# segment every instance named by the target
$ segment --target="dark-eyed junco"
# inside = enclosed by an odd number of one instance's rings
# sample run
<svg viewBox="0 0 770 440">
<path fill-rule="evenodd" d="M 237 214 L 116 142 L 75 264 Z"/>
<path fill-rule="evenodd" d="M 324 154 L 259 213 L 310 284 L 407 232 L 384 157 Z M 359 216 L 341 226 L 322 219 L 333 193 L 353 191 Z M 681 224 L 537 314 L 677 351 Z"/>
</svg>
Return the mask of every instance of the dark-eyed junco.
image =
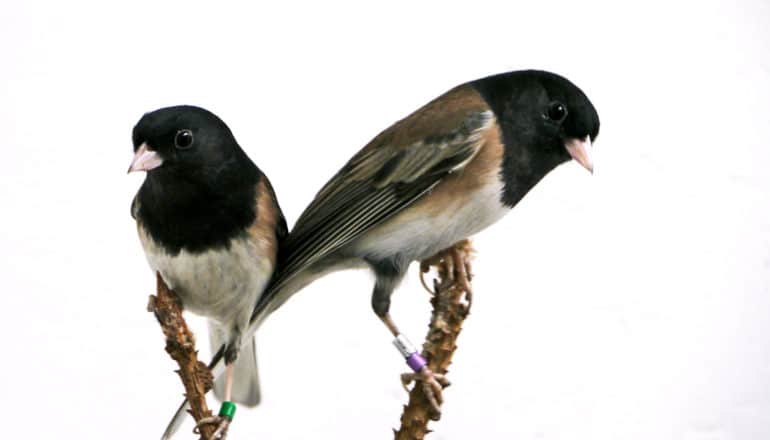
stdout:
<svg viewBox="0 0 770 440">
<path fill-rule="evenodd" d="M 382 132 L 360 151 L 323 187 L 303 213 L 281 247 L 278 267 L 269 288 L 260 299 L 251 319 L 250 332 L 254 332 L 263 319 L 304 286 L 328 272 L 355 267 L 369 267 L 376 277 L 371 306 L 395 337 L 395 341 L 408 363 L 430 385 L 439 402 L 443 379 L 434 375 L 405 337 L 401 335 L 389 314 L 390 297 L 411 262 L 424 259 L 484 229 L 504 216 L 550 171 L 571 158 L 592 172 L 590 148 L 599 131 L 599 119 L 595 108 L 581 90 L 565 78 L 549 72 L 529 70 L 505 73 L 473 81 L 454 88 Z M 221 362 L 217 355 L 211 365 L 217 367 Z"/>
<path fill-rule="evenodd" d="M 225 381 L 216 380 L 215 395 L 225 402 L 233 401 L 250 406 L 257 405 L 260 396 L 253 336 L 244 334 L 248 327 L 251 313 L 273 274 L 279 245 L 288 230 L 269 180 L 241 149 L 227 125 L 213 113 L 194 106 L 178 106 L 160 109 L 144 115 L 133 129 L 133 147 L 135 154 L 128 172 L 147 171 L 146 177 L 131 206 L 131 213 L 136 220 L 139 236 L 149 264 L 179 296 L 185 309 L 208 319 L 211 344 L 215 351 L 223 347 L 221 355 L 227 365 Z"/>
</svg>

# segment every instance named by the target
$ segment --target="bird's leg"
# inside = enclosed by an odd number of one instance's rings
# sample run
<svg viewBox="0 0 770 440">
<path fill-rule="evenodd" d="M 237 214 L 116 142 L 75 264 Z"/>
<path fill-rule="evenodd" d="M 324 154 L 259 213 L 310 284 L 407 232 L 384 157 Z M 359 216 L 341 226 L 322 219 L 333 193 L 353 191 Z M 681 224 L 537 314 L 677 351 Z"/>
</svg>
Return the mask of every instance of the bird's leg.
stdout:
<svg viewBox="0 0 770 440">
<path fill-rule="evenodd" d="M 225 390 L 225 401 L 231 401 L 232 388 L 233 384 L 234 362 L 226 366 Z"/>
<path fill-rule="evenodd" d="M 409 393 L 408 385 L 412 382 L 419 382 L 427 399 L 429 402 L 433 411 L 433 418 L 438 419 L 441 413 L 441 405 L 443 402 L 443 388 L 451 385 L 444 375 L 434 373 L 428 366 L 426 361 L 419 352 L 404 335 L 400 333 L 397 327 L 388 313 L 380 318 L 395 338 L 394 344 L 405 358 L 407 363 L 413 372 L 401 374 L 402 387 Z"/>
<path fill-rule="evenodd" d="M 225 379 L 225 398 L 222 404 L 219 415 L 207 417 L 200 420 L 193 431 L 198 435 L 198 429 L 201 425 L 208 424 L 214 424 L 218 425 L 212 436 L 212 439 L 223 439 L 225 438 L 235 410 L 235 406 L 231 401 L 231 397 L 233 382 L 234 362 L 226 364 Z"/>
<path fill-rule="evenodd" d="M 413 372 L 402 375 L 401 380 L 405 388 L 412 380 L 421 382 L 423 391 L 433 410 L 433 415 L 437 420 L 440 416 L 440 405 L 443 400 L 442 393 L 443 387 L 448 386 L 449 382 L 442 375 L 434 374 L 428 366 L 426 361 L 420 353 L 399 330 L 389 314 L 390 297 L 397 283 L 403 275 L 405 268 L 398 268 L 392 264 L 385 264 L 381 262 L 373 264 L 377 277 L 374 290 L 372 294 L 372 306 L 375 313 L 382 321 L 395 338 L 393 343 L 402 355 Z"/>
<path fill-rule="evenodd" d="M 397 327 L 390 316 L 388 312 L 385 315 L 381 317 L 382 322 L 385 324 L 388 329 L 393 335 L 394 336 L 398 336 L 400 333 Z"/>
</svg>

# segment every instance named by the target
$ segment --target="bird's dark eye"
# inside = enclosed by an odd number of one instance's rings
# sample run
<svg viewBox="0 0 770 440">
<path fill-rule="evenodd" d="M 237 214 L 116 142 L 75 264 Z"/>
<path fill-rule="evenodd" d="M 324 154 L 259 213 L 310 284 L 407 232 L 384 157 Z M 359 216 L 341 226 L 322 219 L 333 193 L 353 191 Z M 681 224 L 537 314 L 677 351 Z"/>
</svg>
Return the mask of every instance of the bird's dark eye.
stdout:
<svg viewBox="0 0 770 440">
<path fill-rule="evenodd" d="M 566 117 L 568 113 L 566 107 L 561 102 L 555 101 L 550 104 L 548 109 L 546 113 L 547 118 L 553 121 L 558 122 L 562 122 Z"/>
<path fill-rule="evenodd" d="M 193 135 L 191 131 L 187 129 L 179 130 L 176 135 L 174 140 L 176 148 L 185 149 L 191 147 L 193 143 Z"/>
</svg>

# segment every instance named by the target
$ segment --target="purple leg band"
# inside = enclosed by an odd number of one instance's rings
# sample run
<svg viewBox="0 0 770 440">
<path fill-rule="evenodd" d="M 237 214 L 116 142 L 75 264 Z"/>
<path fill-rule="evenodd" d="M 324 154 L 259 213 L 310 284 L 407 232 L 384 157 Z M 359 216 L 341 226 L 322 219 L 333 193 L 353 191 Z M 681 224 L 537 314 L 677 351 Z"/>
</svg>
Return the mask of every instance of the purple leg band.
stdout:
<svg viewBox="0 0 770 440">
<path fill-rule="evenodd" d="M 420 372 L 423 368 L 427 366 L 427 361 L 417 352 L 413 352 L 406 360 L 408 365 L 414 372 Z"/>
</svg>

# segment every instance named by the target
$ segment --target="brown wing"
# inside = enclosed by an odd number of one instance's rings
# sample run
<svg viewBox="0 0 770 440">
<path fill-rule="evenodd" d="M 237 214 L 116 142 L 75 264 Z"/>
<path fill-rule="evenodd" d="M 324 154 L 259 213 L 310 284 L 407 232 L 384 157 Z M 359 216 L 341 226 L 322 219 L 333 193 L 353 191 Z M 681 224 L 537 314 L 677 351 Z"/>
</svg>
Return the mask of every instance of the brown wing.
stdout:
<svg viewBox="0 0 770 440">
<path fill-rule="evenodd" d="M 448 174 L 465 166 L 481 148 L 484 131 L 493 125 L 494 115 L 479 95 L 468 86 L 461 86 L 443 95 L 381 133 L 347 163 L 321 190 L 300 217 L 281 248 L 278 267 L 270 288 L 262 297 L 253 316 L 269 301 L 284 283 L 298 273 L 404 209 L 434 187 Z"/>
</svg>

